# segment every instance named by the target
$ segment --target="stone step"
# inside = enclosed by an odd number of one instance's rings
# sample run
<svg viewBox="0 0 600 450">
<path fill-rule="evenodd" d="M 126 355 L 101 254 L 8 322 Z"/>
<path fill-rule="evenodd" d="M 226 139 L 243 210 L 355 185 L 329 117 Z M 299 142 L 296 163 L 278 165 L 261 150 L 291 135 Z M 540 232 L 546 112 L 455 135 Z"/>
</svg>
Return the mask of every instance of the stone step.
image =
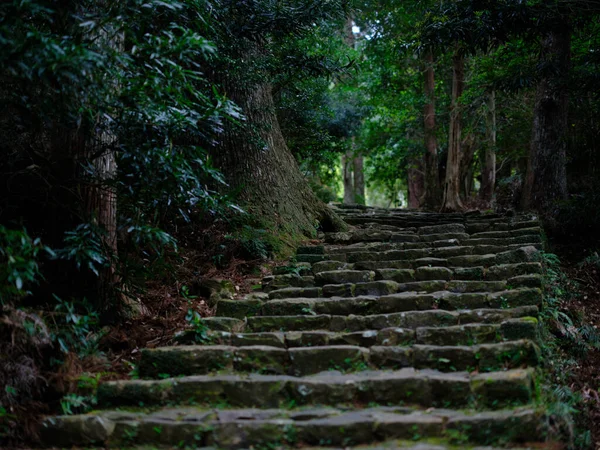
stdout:
<svg viewBox="0 0 600 450">
<path fill-rule="evenodd" d="M 202 375 L 156 380 L 133 380 L 105 382 L 98 386 L 98 408 L 123 407 L 146 407 L 177 404 L 196 405 L 208 405 L 223 404 L 234 407 L 280 408 L 289 405 L 322 405 L 333 406 L 343 404 L 351 405 L 375 403 L 392 406 L 413 405 L 421 407 L 498 408 L 528 403 L 535 398 L 534 375 L 533 369 L 520 369 L 471 375 L 465 372 L 446 373 L 433 370 L 419 370 L 408 368 L 395 371 L 365 371 L 343 374 L 333 371 L 310 376 L 296 377 L 286 375 L 238 374 L 223 374 Z"/>
<path fill-rule="evenodd" d="M 319 292 L 326 297 L 330 296 L 328 292 L 336 292 L 335 288 L 325 286 L 335 286 L 351 284 L 354 286 L 353 291 L 360 291 L 362 286 L 382 286 L 384 294 L 389 292 L 390 286 L 395 286 L 389 283 L 372 283 L 372 281 L 391 281 L 397 283 L 397 292 L 415 291 L 420 292 L 434 292 L 438 290 L 449 290 L 453 292 L 493 292 L 507 289 L 507 285 L 512 289 L 522 287 L 534 287 L 541 288 L 543 284 L 542 274 L 534 274 L 520 275 L 499 280 L 492 280 L 495 272 L 479 268 L 459 268 L 451 269 L 444 267 L 421 266 L 416 269 L 377 269 L 373 271 L 345 270 L 317 273 L 316 280 L 322 290 L 314 290 L 308 292 Z M 271 299 L 300 297 L 304 297 L 302 289 L 284 291 L 287 297 L 284 297 L 277 292 L 270 296 Z"/>
<path fill-rule="evenodd" d="M 461 246 L 404 250 L 390 250 L 382 252 L 367 251 L 350 253 L 346 255 L 328 255 L 330 259 L 334 259 L 350 263 L 358 263 L 368 261 L 416 260 L 423 258 L 434 258 L 447 259 L 449 265 L 457 267 L 489 266 L 505 264 L 512 264 L 530 262 L 541 262 L 541 256 L 537 247 L 533 245 L 525 246 L 517 244 L 513 246 Z"/>
<path fill-rule="evenodd" d="M 512 279 L 519 276 L 528 276 L 537 275 L 541 280 L 542 266 L 539 262 L 530 262 L 522 263 L 493 265 L 488 267 L 480 266 L 460 267 L 452 267 L 447 259 L 435 258 L 423 258 L 411 261 L 402 260 L 358 262 L 351 265 L 346 264 L 341 270 L 367 270 L 376 272 L 376 279 L 385 277 L 392 278 L 398 276 L 403 277 L 402 273 L 396 275 L 390 270 L 418 270 L 419 268 L 436 267 L 448 268 L 452 271 L 451 280 L 474 281 L 507 281 L 507 284 Z M 320 268 L 329 268 L 334 266 L 319 266 L 314 269 L 317 274 Z M 404 277 L 409 278 L 411 273 L 406 271 Z"/>
<path fill-rule="evenodd" d="M 221 331 L 210 331 L 205 335 L 203 345 L 223 345 L 236 347 L 262 345 L 279 348 L 309 347 L 335 345 L 356 345 L 361 347 L 411 345 L 415 344 L 432 345 L 463 345 L 486 344 L 521 339 L 538 340 L 538 320 L 532 317 L 505 320 L 501 323 L 489 324 L 475 323 L 437 328 L 433 327 L 419 327 L 415 329 L 399 328 L 390 328 L 379 330 L 369 330 L 353 332 L 309 331 L 270 332 L 248 333 Z M 181 334 L 178 338 L 178 342 L 185 344 L 196 344 L 196 333 L 191 330 Z"/>
<path fill-rule="evenodd" d="M 432 281 L 420 286 L 424 293 L 413 291 L 400 292 L 408 286 L 389 281 L 378 281 L 367 283 L 361 283 L 354 285 L 329 285 L 317 290 L 309 292 L 305 288 L 301 293 L 292 288 L 270 292 L 270 300 L 223 300 L 217 306 L 217 316 L 241 318 L 259 316 L 320 315 L 347 315 L 354 314 L 367 315 L 429 310 L 439 308 L 448 310 L 494 308 L 508 308 L 524 306 L 541 306 L 543 296 L 540 288 L 524 288 L 486 292 L 468 292 L 464 293 L 440 290 L 447 287 L 465 291 L 466 282 L 456 282 Z M 312 297 L 295 297 L 309 293 Z M 489 285 L 481 283 L 475 287 L 484 287 Z M 411 284 L 410 288 L 416 287 Z"/>
<path fill-rule="evenodd" d="M 416 450 L 441 450 L 455 448 L 450 442 L 459 443 L 461 449 L 478 449 L 474 445 L 543 440 L 545 431 L 543 413 L 534 409 L 521 409 L 480 412 L 472 415 L 444 410 L 416 411 L 399 407 L 374 407 L 357 410 L 344 410 L 329 408 L 315 408 L 306 410 L 250 409 L 238 409 L 220 410 L 189 407 L 163 409 L 152 412 L 104 411 L 86 415 L 47 418 L 41 429 L 43 439 L 50 444 L 65 447 L 98 445 L 119 448 L 148 444 L 163 446 L 199 448 L 205 446 L 224 449 L 259 448 L 293 448 L 317 445 L 321 448 L 342 447 L 347 450 L 351 445 L 372 444 L 362 449 L 402 448 Z M 494 450 L 488 447 L 480 450 Z"/>
<path fill-rule="evenodd" d="M 412 244 L 421 243 L 423 247 L 438 247 L 444 245 L 436 244 L 446 241 L 455 241 L 464 245 L 489 245 L 536 244 L 542 242 L 539 228 L 532 228 L 468 234 L 462 224 L 460 229 L 445 229 L 431 230 L 432 233 L 422 233 L 423 227 L 417 233 L 406 230 L 398 231 L 386 231 L 371 229 L 358 229 L 346 232 L 329 233 L 325 235 L 325 244 L 344 244 L 349 247 L 357 244 L 376 243 L 387 244 L 401 248 L 403 244 Z M 320 246 L 298 248 L 297 254 L 326 254 L 333 246 Z"/>
<path fill-rule="evenodd" d="M 374 369 L 400 369 L 410 367 L 421 369 L 434 369 L 442 371 L 470 371 L 489 372 L 497 370 L 533 366 L 537 366 L 540 358 L 540 352 L 536 345 L 528 340 L 519 340 L 499 343 L 463 346 L 412 345 L 408 346 L 373 346 L 368 348 L 352 345 L 336 345 L 292 348 L 286 349 L 268 346 L 243 346 L 239 347 L 220 345 L 162 347 L 142 350 L 142 357 L 138 367 L 140 376 L 146 378 L 154 378 L 162 376 L 201 375 L 212 373 L 248 372 L 266 374 L 287 374 L 297 376 L 311 375 L 332 370 L 352 372 Z"/>
<path fill-rule="evenodd" d="M 369 315 L 365 316 L 357 315 L 302 315 L 280 316 L 264 316 L 248 317 L 244 330 L 253 332 L 292 331 L 311 331 L 318 330 L 339 332 L 346 331 L 350 332 L 370 330 L 381 330 L 387 328 L 404 328 L 415 329 L 421 327 L 444 327 L 477 323 L 487 324 L 494 323 L 500 323 L 506 320 L 527 317 L 537 317 L 539 310 L 534 306 L 502 309 L 485 309 L 450 311 L 439 310 L 415 311 L 387 314 Z"/>
</svg>

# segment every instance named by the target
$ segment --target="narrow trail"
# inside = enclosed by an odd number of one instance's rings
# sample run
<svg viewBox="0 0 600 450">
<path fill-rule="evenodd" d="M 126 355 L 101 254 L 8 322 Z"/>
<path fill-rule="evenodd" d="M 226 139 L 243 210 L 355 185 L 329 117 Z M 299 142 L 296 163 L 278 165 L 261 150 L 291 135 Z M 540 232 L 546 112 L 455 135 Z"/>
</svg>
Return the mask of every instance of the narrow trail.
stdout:
<svg viewBox="0 0 600 450">
<path fill-rule="evenodd" d="M 541 230 L 537 220 L 525 216 L 509 217 L 479 214 L 436 214 L 347 206 L 337 211 L 354 227 L 350 232 L 326 234 L 322 245 L 299 248 L 295 262 L 263 280 L 263 292 L 250 295 L 243 300 L 221 300 L 216 317 L 203 320 L 210 330 L 204 345 L 193 345 L 194 331 L 184 336 L 180 346 L 144 350 L 139 368 L 141 379 L 101 383 L 98 393 L 98 411 L 85 415 L 48 418 L 42 432 L 47 445 L 123 448 L 136 446 L 240 449 L 313 448 L 409 448 L 422 450 L 518 447 L 526 448 L 546 440 L 544 408 L 537 403 L 536 367 L 540 361 L 537 318 L 542 302 Z"/>
</svg>

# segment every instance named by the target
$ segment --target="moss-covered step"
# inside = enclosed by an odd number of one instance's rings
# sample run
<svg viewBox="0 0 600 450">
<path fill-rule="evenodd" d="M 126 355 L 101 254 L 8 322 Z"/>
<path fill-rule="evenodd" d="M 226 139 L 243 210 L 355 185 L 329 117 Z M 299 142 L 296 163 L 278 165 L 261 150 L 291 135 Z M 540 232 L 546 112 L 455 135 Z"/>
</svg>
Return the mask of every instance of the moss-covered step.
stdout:
<svg viewBox="0 0 600 450">
<path fill-rule="evenodd" d="M 69 446 L 107 445 L 111 448 L 125 448 L 132 445 L 150 444 L 175 447 L 191 446 L 195 448 L 206 446 L 224 449 L 233 449 L 261 447 L 276 448 L 295 448 L 299 445 L 318 445 L 322 448 L 357 445 L 364 443 L 373 444 L 362 449 L 399 448 L 418 450 L 435 450 L 457 448 L 451 442 L 460 443 L 460 449 L 469 449 L 474 444 L 515 443 L 543 439 L 545 431 L 543 414 L 533 409 L 520 409 L 479 413 L 472 415 L 444 410 L 410 411 L 405 408 L 373 407 L 360 410 L 341 410 L 330 408 L 320 408 L 308 410 L 275 410 L 237 409 L 223 410 L 192 408 L 172 408 L 149 412 L 108 411 L 76 416 L 61 416 L 46 420 L 40 429 L 45 441 L 52 445 Z M 417 447 L 415 441 L 425 441 Z"/>
<path fill-rule="evenodd" d="M 328 233 L 325 234 L 325 242 L 331 244 L 348 244 L 360 242 L 398 242 L 403 243 L 418 242 L 421 238 L 413 232 L 405 232 L 407 231 L 397 232 L 392 230 L 370 229 L 359 228 L 348 232 Z"/>
<path fill-rule="evenodd" d="M 264 345 L 279 348 L 310 347 L 332 345 L 355 345 L 366 347 L 378 345 L 391 346 L 419 344 L 430 345 L 469 345 L 501 342 L 509 340 L 527 339 L 538 341 L 538 322 L 536 318 L 530 317 L 510 319 L 497 324 L 481 324 L 477 323 L 437 328 L 433 327 L 423 327 L 412 329 L 394 327 L 380 330 L 368 330 L 353 332 L 335 332 L 319 330 L 311 331 L 267 332 L 249 333 L 239 332 L 233 333 L 226 331 L 210 331 L 201 335 L 201 339 L 197 339 L 197 334 L 192 330 L 187 332 L 188 339 L 179 338 L 179 342 L 189 344 L 197 343 L 207 345 L 249 346 Z"/>
<path fill-rule="evenodd" d="M 459 267 L 465 267 L 482 266 L 487 267 L 498 264 L 512 264 L 526 262 L 539 262 L 541 258 L 538 248 L 533 245 L 523 246 L 518 244 L 499 245 L 486 246 L 482 245 L 472 246 L 456 246 L 402 250 L 391 250 L 380 252 L 367 251 L 355 252 L 343 255 L 348 263 L 359 263 L 373 261 L 414 260 L 429 257 L 447 259 L 450 266 Z M 341 256 L 331 254 L 331 258 Z"/>
<path fill-rule="evenodd" d="M 413 367 L 420 369 L 432 368 L 442 371 L 478 371 L 483 372 L 538 365 L 541 353 L 535 344 L 527 340 L 517 340 L 498 343 L 456 346 L 418 345 L 396 346 L 378 346 L 365 347 L 354 345 L 329 345 L 310 347 L 294 347 L 287 349 L 268 346 L 243 346 L 239 347 L 220 345 L 163 347 L 143 350 L 138 370 L 141 376 L 148 378 L 164 376 L 201 375 L 217 372 L 221 373 L 248 372 L 268 374 L 310 375 L 330 370 L 349 372 L 383 368 L 394 369 Z"/>
<path fill-rule="evenodd" d="M 539 309 L 535 306 L 500 309 L 483 309 L 452 311 L 447 311 L 438 309 L 432 310 L 403 312 L 390 314 L 360 315 L 313 315 L 267 316 L 249 317 L 246 322 L 245 330 L 251 332 L 292 331 L 306 331 L 321 330 L 338 332 L 345 331 L 353 331 L 378 330 L 394 327 L 415 329 L 421 327 L 444 327 L 462 324 L 481 323 L 500 323 L 509 319 L 527 317 L 538 317 Z"/>
<path fill-rule="evenodd" d="M 419 370 L 407 368 L 395 371 L 369 370 L 344 374 L 334 371 L 309 376 L 297 377 L 284 375 L 240 374 L 203 375 L 155 380 L 139 380 L 117 381 L 102 383 L 98 388 L 98 404 L 100 408 L 152 406 L 173 404 L 200 405 L 226 404 L 236 407 L 278 408 L 288 405 L 321 405 L 358 404 L 413 405 L 421 407 L 487 408 L 529 403 L 535 396 L 533 370 L 516 369 L 490 374 L 469 374 L 465 372 L 455 372 L 449 373 L 432 370 Z"/>
<path fill-rule="evenodd" d="M 373 295 L 370 286 L 384 292 L 396 291 L 398 287 L 387 282 L 389 289 L 382 289 L 369 283 L 350 285 L 336 285 L 336 293 L 341 295 L 328 298 L 289 298 L 265 302 L 255 316 L 316 315 L 324 314 L 331 315 L 367 315 L 429 310 L 440 308 L 449 311 L 465 309 L 500 308 L 504 309 L 525 306 L 541 306 L 542 300 L 542 291 L 537 288 L 525 288 L 492 292 L 473 292 L 465 293 L 445 291 L 435 291 L 431 293 L 403 292 L 390 295 Z M 363 293 L 372 294 L 354 297 L 349 295 Z M 334 291 L 328 291 L 324 288 L 325 293 Z"/>
<path fill-rule="evenodd" d="M 423 267 L 440 267 L 452 269 L 451 280 L 475 281 L 481 280 L 494 281 L 505 281 L 510 278 L 525 275 L 542 275 L 542 265 L 538 262 L 493 265 L 487 267 L 477 265 L 478 261 L 482 264 L 486 263 L 486 257 L 482 261 L 479 257 L 466 259 L 470 263 L 468 267 L 452 265 L 448 259 L 440 258 L 427 257 L 414 260 L 361 261 L 352 264 L 344 263 L 345 267 L 349 266 L 355 270 L 367 270 L 376 272 L 376 279 L 395 279 L 382 274 L 394 274 L 393 270 L 406 270 L 406 272 L 399 272 L 398 276 L 403 280 L 394 280 L 400 282 L 415 281 L 415 269 Z M 338 270 L 331 266 L 325 266 L 329 268 L 323 270 Z M 317 274 L 319 270 L 313 269 Z"/>
</svg>

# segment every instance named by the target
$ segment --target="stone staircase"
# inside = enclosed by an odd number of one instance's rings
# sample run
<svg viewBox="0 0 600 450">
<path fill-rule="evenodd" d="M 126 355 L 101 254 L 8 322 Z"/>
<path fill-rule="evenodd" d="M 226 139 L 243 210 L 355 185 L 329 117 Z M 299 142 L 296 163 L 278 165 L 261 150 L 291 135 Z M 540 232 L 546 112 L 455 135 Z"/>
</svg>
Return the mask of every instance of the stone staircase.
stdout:
<svg viewBox="0 0 600 450">
<path fill-rule="evenodd" d="M 140 380 L 105 382 L 98 387 L 98 411 L 85 415 L 47 418 L 42 431 L 47 445 L 121 448 L 148 445 L 156 447 L 246 449 L 309 448 L 406 448 L 424 450 L 515 447 L 545 448 L 547 415 L 537 399 L 536 367 L 540 364 L 537 317 L 542 303 L 541 231 L 537 220 L 525 216 L 510 217 L 488 214 L 434 214 L 353 206 L 337 208 L 339 213 L 354 228 L 349 232 L 324 234 L 324 244 L 299 248 L 295 261 L 263 280 L 263 292 L 250 295 L 243 300 L 220 300 L 216 317 L 203 320 L 209 330 L 192 330 L 178 337 L 183 345 L 144 350 L 139 368 Z"/>
</svg>

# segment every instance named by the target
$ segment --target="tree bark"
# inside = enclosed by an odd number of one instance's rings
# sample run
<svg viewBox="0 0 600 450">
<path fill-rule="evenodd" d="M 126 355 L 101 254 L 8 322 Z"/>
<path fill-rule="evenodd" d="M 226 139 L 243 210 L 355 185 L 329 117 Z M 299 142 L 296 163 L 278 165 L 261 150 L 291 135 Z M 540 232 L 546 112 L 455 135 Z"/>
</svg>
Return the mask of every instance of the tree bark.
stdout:
<svg viewBox="0 0 600 450">
<path fill-rule="evenodd" d="M 423 162 L 417 159 L 415 159 L 408 171 L 408 207 L 411 209 L 417 209 L 421 207 L 421 202 L 424 196 L 425 186 L 425 177 L 423 171 Z"/>
<path fill-rule="evenodd" d="M 461 145 L 460 173 L 461 187 L 461 192 L 462 200 L 466 201 L 470 198 L 473 186 L 473 180 L 474 174 L 473 163 L 475 152 L 475 137 L 471 134 L 464 139 Z"/>
<path fill-rule="evenodd" d="M 489 204 L 492 200 L 495 191 L 496 175 L 496 150 L 497 136 L 496 101 L 495 91 L 493 89 L 488 95 L 488 104 L 486 122 L 486 142 L 484 149 L 482 160 L 482 169 L 481 167 L 482 178 L 480 192 L 480 199 Z"/>
<path fill-rule="evenodd" d="M 239 193 L 239 199 L 244 206 L 267 225 L 273 224 L 282 232 L 296 235 L 315 236 L 317 227 L 325 231 L 340 230 L 346 229 L 345 223 L 326 205 L 316 197 L 301 172 L 295 159 L 289 150 L 284 139 L 276 116 L 271 84 L 267 82 L 248 83 L 246 80 L 233 78 L 220 81 L 231 99 L 241 107 L 246 119 L 246 129 L 241 132 L 232 126 L 228 126 L 221 137 L 219 144 L 212 149 L 211 153 L 216 165 L 223 173 L 232 190 Z M 248 131 L 256 130 L 254 139 L 248 137 Z"/>
<path fill-rule="evenodd" d="M 424 92 L 427 100 L 424 109 L 424 124 L 425 164 L 424 195 L 423 204 L 428 208 L 434 209 L 439 207 L 441 198 L 437 149 L 436 122 L 435 103 L 435 84 L 434 57 L 432 51 L 428 51 L 425 57 L 424 88 Z"/>
<path fill-rule="evenodd" d="M 464 90 L 464 57 L 460 51 L 460 49 L 456 49 L 453 58 L 452 102 L 451 107 L 448 155 L 446 169 L 446 176 L 444 194 L 444 199 L 442 209 L 446 211 L 458 211 L 463 209 L 463 205 L 460 198 L 460 171 L 461 149 L 461 136 L 462 132 L 461 109 L 459 102 Z"/>
<path fill-rule="evenodd" d="M 542 37 L 540 62 L 541 78 L 537 87 L 533 126 L 533 133 L 523 193 L 522 204 L 523 209 L 535 209 L 550 220 L 558 214 L 557 203 L 567 198 L 566 159 L 568 124 L 568 82 L 571 54 L 571 31 L 569 25 L 564 23 L 559 26 L 549 28 Z"/>
<path fill-rule="evenodd" d="M 357 204 L 365 205 L 365 190 L 364 167 L 364 157 L 359 153 L 355 155 L 353 160 L 354 184 L 354 199 Z"/>
<path fill-rule="evenodd" d="M 344 196 L 343 204 L 356 204 L 354 195 L 355 193 L 354 189 L 353 172 L 353 154 L 352 150 L 348 150 L 345 155 L 342 156 L 343 174 Z"/>
</svg>

